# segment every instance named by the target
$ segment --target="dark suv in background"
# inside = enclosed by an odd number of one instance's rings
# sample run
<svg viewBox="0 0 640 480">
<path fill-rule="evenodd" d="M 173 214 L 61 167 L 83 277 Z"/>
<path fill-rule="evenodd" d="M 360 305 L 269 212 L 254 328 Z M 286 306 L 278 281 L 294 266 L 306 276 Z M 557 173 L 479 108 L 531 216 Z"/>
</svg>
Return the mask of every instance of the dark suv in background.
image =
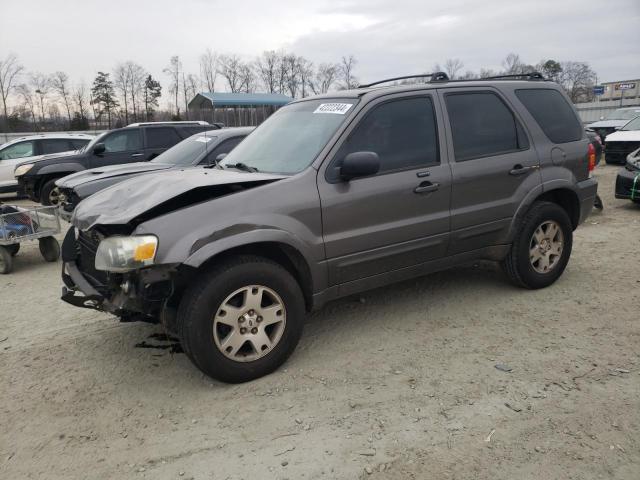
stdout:
<svg viewBox="0 0 640 480">
<path fill-rule="evenodd" d="M 574 230 L 591 212 L 598 185 L 590 175 L 596 158 L 576 113 L 561 87 L 538 76 L 450 82 L 444 74 L 434 74 L 430 83 L 385 87 L 372 84 L 353 90 L 302 99 L 288 104 L 269 118 L 213 168 L 182 171 L 178 182 L 170 170 L 124 181 L 79 203 L 63 245 L 63 300 L 78 306 L 108 311 L 124 318 L 160 321 L 179 338 L 187 355 L 205 374 L 229 382 L 245 381 L 267 374 L 284 362 L 299 341 L 306 312 L 337 298 L 480 259 L 499 261 L 513 284 L 532 289 L 547 287 L 557 280 L 569 262 Z"/>
<path fill-rule="evenodd" d="M 44 205 L 57 205 L 59 200 L 59 192 L 54 181 L 70 174 L 91 168 L 151 160 L 169 148 L 191 135 L 207 130 L 221 128 L 221 125 L 195 122 L 152 122 L 131 124 L 124 128 L 108 131 L 97 137 L 77 152 L 46 156 L 36 161 L 21 163 L 15 168 L 15 175 L 18 182 L 18 192 Z"/>
</svg>

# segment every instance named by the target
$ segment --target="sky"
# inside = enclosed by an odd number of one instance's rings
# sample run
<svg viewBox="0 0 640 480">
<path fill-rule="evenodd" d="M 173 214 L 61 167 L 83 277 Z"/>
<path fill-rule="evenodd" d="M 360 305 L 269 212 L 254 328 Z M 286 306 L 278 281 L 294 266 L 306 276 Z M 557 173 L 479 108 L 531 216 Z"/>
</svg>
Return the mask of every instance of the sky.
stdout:
<svg viewBox="0 0 640 480">
<path fill-rule="evenodd" d="M 234 1 L 204 0 L 0 0 L 0 58 L 14 52 L 28 71 L 51 73 L 60 70 L 67 72 L 74 83 L 83 80 L 90 84 L 98 70 L 111 72 L 118 62 L 131 60 L 140 64 L 163 83 L 169 83 L 162 71 L 172 55 L 179 55 L 187 73 L 198 73 L 198 58 L 208 48 L 220 53 L 234 53 L 250 61 L 265 50 L 284 49 L 306 57 L 315 63 L 337 61 L 344 55 L 353 54 L 358 61 L 354 74 L 362 82 L 402 75 L 428 72 L 435 63 L 443 64 L 447 58 L 459 58 L 464 64 L 464 70 L 500 69 L 502 59 L 510 52 L 518 53 L 525 63 L 534 64 L 543 59 L 586 61 L 596 71 L 600 82 L 640 78 L 640 0 L 484 0 L 480 1 L 440 0 L 286 0 L 268 1 L 238 0 Z"/>
</svg>

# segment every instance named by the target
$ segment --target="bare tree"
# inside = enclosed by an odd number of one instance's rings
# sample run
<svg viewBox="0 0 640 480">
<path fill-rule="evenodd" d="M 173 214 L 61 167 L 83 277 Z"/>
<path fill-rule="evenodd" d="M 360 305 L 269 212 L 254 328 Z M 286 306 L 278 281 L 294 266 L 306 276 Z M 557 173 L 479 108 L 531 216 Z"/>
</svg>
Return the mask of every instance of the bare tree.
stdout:
<svg viewBox="0 0 640 480">
<path fill-rule="evenodd" d="M 515 75 L 523 73 L 524 65 L 520 58 L 518 54 L 511 52 L 505 58 L 502 62 L 502 65 L 505 70 L 504 73 L 508 75 Z"/>
<path fill-rule="evenodd" d="M 200 81 L 196 75 L 192 74 L 185 75 L 184 70 L 182 73 L 182 89 L 185 112 L 186 119 L 189 119 L 189 115 L 188 104 L 191 99 L 196 95 L 198 89 L 198 85 Z"/>
<path fill-rule="evenodd" d="M 354 69 L 357 64 L 357 60 L 352 54 L 347 57 L 343 56 L 341 60 L 340 67 L 340 71 L 342 82 L 342 88 L 347 89 L 356 88 L 358 84 L 357 78 L 353 74 Z"/>
<path fill-rule="evenodd" d="M 215 92 L 215 85 L 218 72 L 218 54 L 209 48 L 208 48 L 205 53 L 200 56 L 200 73 L 203 85 L 207 92 Z"/>
<path fill-rule="evenodd" d="M 34 98 L 33 93 L 30 87 L 26 84 L 22 84 L 17 87 L 17 91 L 23 103 L 25 110 L 28 111 L 31 117 L 33 126 L 35 131 L 37 126 L 36 111 L 36 102 Z"/>
<path fill-rule="evenodd" d="M 171 81 L 170 83 L 169 90 L 170 94 L 174 96 L 175 100 L 176 113 L 176 117 L 180 117 L 179 103 L 178 99 L 180 87 L 180 83 L 182 67 L 182 64 L 178 56 L 172 56 L 170 60 L 170 64 L 162 71 L 169 76 Z"/>
<path fill-rule="evenodd" d="M 52 76 L 51 83 L 54 90 L 58 95 L 62 101 L 65 107 L 67 114 L 67 118 L 70 126 L 72 120 L 71 113 L 71 94 L 69 84 L 69 78 L 66 72 L 58 71 Z"/>
<path fill-rule="evenodd" d="M 309 82 L 309 86 L 314 94 L 318 94 L 327 93 L 336 81 L 339 75 L 340 67 L 338 64 L 327 63 L 323 63 L 318 66 Z"/>
<path fill-rule="evenodd" d="M 129 103 L 128 99 L 129 87 L 128 89 L 129 82 L 128 73 L 126 65 L 121 63 L 116 66 L 113 73 L 113 82 L 116 89 L 119 93 L 122 101 L 123 111 L 125 119 L 125 124 L 129 124 Z"/>
<path fill-rule="evenodd" d="M 295 98 L 297 94 L 298 88 L 300 84 L 300 65 L 298 59 L 295 54 L 288 54 L 283 57 L 283 62 L 285 74 L 286 82 L 286 86 L 291 97 Z"/>
<path fill-rule="evenodd" d="M 276 52 L 272 50 L 263 52 L 261 56 L 256 59 L 255 64 L 255 69 L 265 89 L 269 93 L 276 93 L 278 90 L 278 79 L 279 65 L 281 61 L 280 55 Z"/>
<path fill-rule="evenodd" d="M 142 99 L 142 93 L 145 87 L 145 80 L 147 76 L 147 73 L 143 67 L 136 63 L 129 60 L 126 64 L 126 68 L 128 81 L 129 95 L 130 95 L 134 121 L 139 120 L 139 113 L 142 109 L 141 101 Z"/>
<path fill-rule="evenodd" d="M 314 71 L 313 67 L 313 63 L 307 59 L 299 55 L 298 60 L 298 72 L 300 80 L 301 96 L 302 98 L 306 97 L 311 89 L 311 84 L 313 80 Z"/>
<path fill-rule="evenodd" d="M 595 85 L 596 73 L 590 68 L 589 64 L 585 62 L 566 61 L 560 63 L 561 67 L 558 78 L 559 82 L 563 87 L 571 99 L 575 103 L 581 101 L 588 101 L 592 99 L 593 95 L 593 86 Z"/>
<path fill-rule="evenodd" d="M 42 73 L 38 72 L 35 72 L 30 75 L 30 82 L 35 92 L 39 98 L 39 103 L 41 119 L 41 123 L 44 124 L 45 122 L 45 100 L 50 91 L 51 85 L 51 81 L 50 77 Z"/>
<path fill-rule="evenodd" d="M 76 111 L 81 118 L 88 118 L 88 113 L 87 106 L 88 104 L 86 88 L 86 83 L 82 82 L 74 89 L 72 95 L 75 106 Z"/>
<path fill-rule="evenodd" d="M 458 77 L 458 73 L 464 66 L 463 62 L 459 59 L 455 58 L 450 58 L 445 61 L 445 71 L 450 79 L 454 80 Z"/>
<path fill-rule="evenodd" d="M 463 74 L 458 76 L 457 78 L 461 80 L 468 80 L 477 79 L 478 77 L 478 75 L 474 72 L 470 70 L 468 70 Z"/>
<path fill-rule="evenodd" d="M 0 95 L 2 99 L 5 124 L 8 131 L 8 113 L 7 104 L 8 98 L 14 88 L 16 87 L 15 82 L 24 69 L 23 66 L 19 64 L 16 55 L 12 54 L 8 54 L 3 60 L 0 60 Z"/>
<path fill-rule="evenodd" d="M 246 93 L 251 93 L 255 91 L 256 87 L 257 79 L 254 71 L 251 64 L 243 63 L 240 66 L 240 75 L 241 83 L 240 90 Z"/>
<path fill-rule="evenodd" d="M 219 57 L 219 73 L 224 77 L 228 84 L 230 90 L 234 93 L 239 92 L 243 84 L 242 75 L 242 60 L 236 55 L 223 55 Z"/>
</svg>

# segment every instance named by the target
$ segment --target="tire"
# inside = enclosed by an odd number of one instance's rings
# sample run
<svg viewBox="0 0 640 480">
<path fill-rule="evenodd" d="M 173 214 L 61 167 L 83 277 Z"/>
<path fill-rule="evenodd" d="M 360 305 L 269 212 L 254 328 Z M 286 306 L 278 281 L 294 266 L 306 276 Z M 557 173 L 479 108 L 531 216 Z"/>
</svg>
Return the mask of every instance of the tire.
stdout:
<svg viewBox="0 0 640 480">
<path fill-rule="evenodd" d="M 59 192 L 57 195 L 58 190 L 55 183 L 59 178 L 55 178 L 46 182 L 43 186 L 40 192 L 40 203 L 45 206 L 49 206 L 58 205 L 58 201 L 55 199 L 59 196 Z"/>
<path fill-rule="evenodd" d="M 13 269 L 13 259 L 11 254 L 7 248 L 3 246 L 0 246 L 0 274 L 9 274 Z"/>
<path fill-rule="evenodd" d="M 567 212 L 557 204 L 544 201 L 534 203 L 522 220 L 509 253 L 502 263 L 503 269 L 513 284 L 526 288 L 535 289 L 547 287 L 556 281 L 565 269 L 571 255 L 573 228 Z M 553 235 L 552 225 L 561 233 Z M 558 253 L 558 242 L 561 247 Z M 549 240 L 552 235 L 553 239 Z M 541 237 L 542 241 L 538 242 Z"/>
<path fill-rule="evenodd" d="M 60 246 L 57 240 L 53 237 L 49 236 L 50 237 L 44 237 L 39 239 L 39 247 L 42 257 L 48 262 L 56 262 L 60 255 Z"/>
<path fill-rule="evenodd" d="M 178 330 L 185 353 L 199 369 L 212 378 L 229 383 L 241 383 L 267 375 L 283 364 L 296 347 L 302 333 L 306 313 L 303 295 L 300 287 L 291 274 L 280 265 L 270 260 L 255 256 L 240 256 L 224 262 L 199 276 L 186 291 L 181 301 L 178 312 Z M 261 306 L 251 309 L 250 301 L 262 298 Z M 228 346 L 230 342 L 238 347 Z M 264 342 L 273 342 L 268 346 Z"/>
<path fill-rule="evenodd" d="M 14 243 L 16 244 L 7 245 L 3 248 L 6 248 L 9 252 L 11 256 L 16 256 L 20 249 L 20 244 L 18 243 Z"/>
</svg>

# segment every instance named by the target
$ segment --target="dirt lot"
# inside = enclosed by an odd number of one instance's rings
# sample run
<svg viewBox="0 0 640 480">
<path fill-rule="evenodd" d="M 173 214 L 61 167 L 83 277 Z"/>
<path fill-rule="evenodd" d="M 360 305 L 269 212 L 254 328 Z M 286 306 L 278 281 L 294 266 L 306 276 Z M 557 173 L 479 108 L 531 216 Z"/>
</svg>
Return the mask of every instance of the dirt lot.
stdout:
<svg viewBox="0 0 640 480">
<path fill-rule="evenodd" d="M 612 198 L 616 167 L 599 167 L 598 172 L 605 213 L 594 213 L 575 234 L 573 255 L 565 274 L 554 286 L 537 292 L 511 287 L 495 265 L 487 263 L 449 271 L 335 302 L 311 316 L 297 351 L 279 372 L 247 384 L 231 386 L 205 379 L 181 353 L 172 353 L 160 327 L 141 324 L 120 324 L 108 315 L 73 308 L 59 301 L 59 264 L 44 264 L 36 248 L 28 246 L 18 255 L 14 274 L 0 277 L 0 478 L 295 479 L 448 479 L 584 479 L 599 478 L 638 479 L 640 470 L 640 262 L 640 206 Z"/>
</svg>

